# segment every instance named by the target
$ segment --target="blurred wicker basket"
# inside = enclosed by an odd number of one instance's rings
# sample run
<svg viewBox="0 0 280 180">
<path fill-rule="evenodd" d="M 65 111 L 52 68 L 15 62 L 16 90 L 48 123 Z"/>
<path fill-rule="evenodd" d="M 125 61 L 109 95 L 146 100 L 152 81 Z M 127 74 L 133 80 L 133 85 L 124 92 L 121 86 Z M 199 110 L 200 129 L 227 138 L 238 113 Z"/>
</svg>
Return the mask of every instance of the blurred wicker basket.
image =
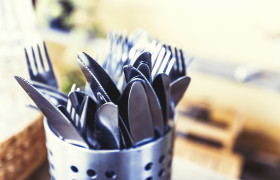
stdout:
<svg viewBox="0 0 280 180">
<path fill-rule="evenodd" d="M 0 142 L 0 180 L 10 180 L 15 179 L 20 180 L 28 178 L 34 171 L 39 166 L 46 160 L 47 154 L 45 146 L 45 138 L 43 125 L 42 120 L 43 118 L 42 114 L 31 109 L 27 109 L 26 113 L 28 117 L 35 117 L 33 122 L 25 127 L 19 132 L 10 137 L 3 142 Z"/>
</svg>

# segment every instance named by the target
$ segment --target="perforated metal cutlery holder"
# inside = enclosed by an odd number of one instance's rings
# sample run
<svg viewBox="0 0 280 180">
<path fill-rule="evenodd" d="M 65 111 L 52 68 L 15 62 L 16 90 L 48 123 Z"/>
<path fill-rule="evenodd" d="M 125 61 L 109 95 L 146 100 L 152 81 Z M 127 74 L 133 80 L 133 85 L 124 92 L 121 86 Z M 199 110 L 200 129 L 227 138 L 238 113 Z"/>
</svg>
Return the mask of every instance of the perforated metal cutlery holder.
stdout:
<svg viewBox="0 0 280 180">
<path fill-rule="evenodd" d="M 174 136 L 174 127 L 162 137 L 154 141 L 136 148 L 132 148 L 123 150 L 92 150 L 79 147 L 69 144 L 58 138 L 50 129 L 46 119 L 45 118 L 44 123 L 46 138 L 46 144 L 48 151 L 49 169 L 52 179 L 61 180 L 71 179 L 80 180 L 90 179 L 107 180 L 113 179 L 124 180 L 150 180 L 165 179 L 163 180 L 171 179 L 171 171 Z"/>
</svg>

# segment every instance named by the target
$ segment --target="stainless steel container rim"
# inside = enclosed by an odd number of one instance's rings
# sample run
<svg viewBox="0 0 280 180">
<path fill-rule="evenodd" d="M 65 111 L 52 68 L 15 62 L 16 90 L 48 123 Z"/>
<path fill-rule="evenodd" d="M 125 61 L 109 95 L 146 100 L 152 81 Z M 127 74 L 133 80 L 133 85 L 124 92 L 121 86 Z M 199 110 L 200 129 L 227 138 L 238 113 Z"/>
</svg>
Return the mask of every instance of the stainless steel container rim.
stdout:
<svg viewBox="0 0 280 180">
<path fill-rule="evenodd" d="M 51 139 L 57 141 L 55 142 L 63 145 L 63 146 L 76 149 L 77 151 L 81 151 L 91 153 L 99 153 L 103 154 L 108 153 L 124 153 L 134 151 L 140 151 L 143 149 L 149 148 L 150 147 L 157 143 L 171 134 L 173 129 L 174 129 L 176 122 L 173 117 L 173 121 L 174 120 L 171 128 L 166 132 L 164 136 L 160 137 L 149 143 L 133 148 L 124 149 L 118 150 L 120 149 L 108 150 L 101 149 L 101 150 L 92 149 L 88 149 L 70 144 L 64 141 L 55 135 L 52 131 L 48 123 L 48 122 L 47 118 L 44 118 L 44 127 L 46 132 L 45 132 L 47 136 L 51 136 Z"/>
</svg>

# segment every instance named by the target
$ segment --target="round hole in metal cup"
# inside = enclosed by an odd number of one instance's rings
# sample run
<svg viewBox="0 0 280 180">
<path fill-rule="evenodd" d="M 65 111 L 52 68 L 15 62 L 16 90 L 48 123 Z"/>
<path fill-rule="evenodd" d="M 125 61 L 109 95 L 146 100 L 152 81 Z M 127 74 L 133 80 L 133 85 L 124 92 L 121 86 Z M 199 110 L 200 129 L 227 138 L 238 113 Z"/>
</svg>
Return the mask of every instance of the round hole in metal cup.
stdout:
<svg viewBox="0 0 280 180">
<path fill-rule="evenodd" d="M 70 167 L 73 172 L 77 173 L 78 172 L 78 168 L 76 166 L 72 166 Z"/>
<path fill-rule="evenodd" d="M 110 179 L 115 179 L 117 176 L 115 172 L 111 170 L 109 170 L 105 172 L 105 176 Z"/>
<path fill-rule="evenodd" d="M 97 176 L 97 174 L 94 170 L 90 169 L 87 171 L 87 175 L 92 178 L 96 178 Z"/>
<path fill-rule="evenodd" d="M 149 177 L 147 178 L 145 179 L 147 180 L 153 180 L 153 177 Z"/>
<path fill-rule="evenodd" d="M 170 156 L 173 152 L 173 147 L 170 147 L 168 153 L 169 151 Z"/>
<path fill-rule="evenodd" d="M 166 179 L 169 180 L 171 179 L 171 174 L 170 173 L 168 174 L 167 175 Z"/>
<path fill-rule="evenodd" d="M 167 165 L 168 168 L 171 168 L 172 164 L 172 160 L 170 160 Z"/>
<path fill-rule="evenodd" d="M 157 176 L 162 178 L 165 174 L 165 170 L 163 169 L 161 169 L 158 174 L 159 175 Z"/>
<path fill-rule="evenodd" d="M 154 163 L 150 162 L 145 166 L 145 170 L 147 171 L 152 169 L 153 164 Z"/>
<path fill-rule="evenodd" d="M 165 159 L 165 156 L 163 154 L 159 159 L 159 163 L 164 163 Z"/>
</svg>

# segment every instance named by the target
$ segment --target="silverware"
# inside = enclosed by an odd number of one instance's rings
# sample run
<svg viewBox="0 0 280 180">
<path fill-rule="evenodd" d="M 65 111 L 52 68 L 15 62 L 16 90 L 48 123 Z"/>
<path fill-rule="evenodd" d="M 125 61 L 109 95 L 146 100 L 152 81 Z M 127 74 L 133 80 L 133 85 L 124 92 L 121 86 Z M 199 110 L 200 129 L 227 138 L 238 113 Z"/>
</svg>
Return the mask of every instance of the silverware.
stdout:
<svg viewBox="0 0 280 180">
<path fill-rule="evenodd" d="M 129 123 L 128 114 L 128 101 L 130 92 L 133 84 L 135 80 L 133 80 L 128 83 L 123 92 L 117 103 L 117 104 L 119 108 L 119 113 L 120 117 L 119 118 L 119 123 L 121 131 L 123 134 L 124 145 L 128 148 L 133 146 L 134 145 L 134 141 L 131 135 L 131 132 L 129 128 L 130 127 Z M 141 78 L 139 81 L 143 81 Z"/>
<path fill-rule="evenodd" d="M 183 76 L 172 82 L 171 81 L 170 88 L 172 101 L 173 101 L 175 106 L 176 106 L 183 96 L 185 92 L 188 87 L 191 80 L 190 77 L 186 76 Z"/>
<path fill-rule="evenodd" d="M 139 67 L 140 64 L 143 63 L 147 64 L 150 70 L 152 68 L 151 59 L 151 53 L 146 51 L 147 52 L 144 52 L 140 55 L 138 57 L 133 64 L 133 65 L 135 68 Z"/>
<path fill-rule="evenodd" d="M 81 116 L 80 112 L 81 102 L 79 102 L 78 98 L 75 92 L 76 91 L 69 93 L 69 101 L 68 101 L 70 109 L 68 109 L 72 119 L 72 121 L 76 127 L 77 129 L 80 125 L 80 114 Z"/>
<path fill-rule="evenodd" d="M 120 34 L 116 33 L 110 34 L 109 41 L 109 50 L 102 68 L 95 60 L 85 53 L 78 54 L 77 61 L 87 81 L 84 89 L 80 90 L 74 86 L 68 96 L 60 92 L 56 83 L 48 83 L 45 78 L 49 78 L 56 81 L 45 46 L 46 59 L 49 64 L 52 74 L 45 72 L 47 68 L 44 65 L 39 46 L 37 46 L 36 56 L 34 47 L 31 48 L 33 58 L 32 65 L 26 49 L 26 58 L 30 75 L 35 87 L 31 86 L 31 90 L 24 87 L 22 78 L 16 77 L 19 82 L 48 119 L 50 126 L 53 124 L 53 131 L 61 138 L 73 144 L 88 148 L 97 149 L 122 149 L 136 147 L 154 140 L 168 132 L 170 123 L 168 121 L 174 114 L 175 107 L 183 95 L 189 84 L 190 78 L 186 76 L 186 71 L 183 52 L 180 50 L 151 39 L 146 33 L 139 32 L 130 36 L 124 33 Z M 56 102 L 57 107 L 47 100 L 41 93 L 45 94 L 49 97 L 59 99 L 60 102 Z M 34 96 L 32 90 L 39 94 Z M 64 128 L 59 125 L 67 123 Z M 119 90 L 124 90 L 122 95 Z M 70 132 L 65 131 L 70 128 Z M 43 69 L 43 73 L 39 70 Z"/>
<path fill-rule="evenodd" d="M 179 49 L 179 53 L 178 50 L 175 46 L 174 51 L 176 53 L 172 55 L 174 56 L 175 54 L 175 60 L 176 60 L 172 67 L 170 74 L 169 74 L 171 82 L 172 82 L 177 79 L 181 77 L 186 75 L 185 59 L 184 56 L 182 49 Z"/>
<path fill-rule="evenodd" d="M 162 62 L 162 61 L 166 55 L 167 51 L 166 46 L 164 45 L 159 46 L 161 47 L 160 50 L 157 55 L 152 62 L 153 62 L 152 73 L 152 77 L 155 77 L 157 72 L 161 66 Z"/>
<path fill-rule="evenodd" d="M 156 75 L 162 73 L 168 74 L 167 72 L 168 66 L 172 66 L 173 65 L 171 61 L 172 57 L 171 48 L 172 47 L 168 45 L 166 48 L 166 53 L 164 57 L 161 62 L 161 64 L 156 73 L 154 74 Z"/>
<path fill-rule="evenodd" d="M 165 50 L 162 50 L 163 46 L 163 44 L 159 42 L 158 42 L 156 46 L 155 46 L 153 50 L 151 59 L 152 65 L 152 69 L 153 69 L 156 63 L 158 57 L 160 53 L 161 52 Z"/>
<path fill-rule="evenodd" d="M 102 86 L 95 75 L 89 70 L 88 66 L 86 66 L 83 60 L 86 58 L 84 57 L 80 58 L 78 58 L 78 63 L 87 80 L 88 81 L 95 98 L 95 102 L 96 102 L 98 106 L 102 106 L 104 103 L 111 102 L 111 100 L 107 93 Z M 128 135 L 126 128 L 122 122 L 121 124 L 120 122 L 123 133 L 126 138 L 126 145 L 124 146 L 130 146 L 131 142 L 130 142 L 131 140 L 130 135 Z M 96 136 L 95 132 L 90 132 L 91 136 L 95 137 L 99 137 L 97 136 Z M 94 124 L 93 127 L 94 129 Z M 80 55 L 79 57 L 81 57 Z M 100 76 L 99 78 L 101 78 Z"/>
<path fill-rule="evenodd" d="M 134 67 L 132 66 L 125 66 L 124 69 L 125 75 L 128 82 L 132 80 L 134 78 L 139 78 L 143 80 L 142 83 L 142 84 L 145 88 L 145 90 L 147 94 L 149 105 L 149 106 L 151 113 L 152 119 L 155 129 L 157 129 L 161 135 L 164 131 L 164 120 L 161 106 L 159 101 L 157 97 L 155 92 L 150 83 L 141 72 Z"/>
<path fill-rule="evenodd" d="M 139 31 L 128 36 L 127 33 L 120 33 L 112 32 L 114 33 L 109 33 L 108 36 L 107 40 L 109 44 L 109 47 L 106 58 L 103 65 L 102 66 L 110 76 L 116 85 L 120 90 L 124 90 L 123 71 L 123 66 L 131 64 L 133 64 L 136 58 L 137 57 L 145 50 L 148 44 L 150 44 L 150 40 L 148 37 L 148 33 L 141 31 Z"/>
<path fill-rule="evenodd" d="M 55 105 L 58 106 L 58 105 L 62 105 L 66 106 L 67 100 L 67 95 L 59 91 L 59 90 L 52 87 L 38 82 L 32 81 L 30 83 L 43 94 Z"/>
<path fill-rule="evenodd" d="M 132 85 L 129 93 L 128 102 L 128 123 L 130 132 L 133 140 L 134 146 L 136 146 L 150 141 L 155 137 L 153 123 L 149 105 L 147 95 L 144 87 L 141 82 L 136 80 Z"/>
<path fill-rule="evenodd" d="M 33 50 L 36 48 L 32 47 L 31 46 L 31 50 L 33 59 L 32 63 L 31 63 L 30 58 L 31 57 L 28 53 L 26 48 L 24 49 L 25 51 L 26 60 L 28 68 L 28 71 L 32 85 L 35 87 L 57 106 L 60 105 L 64 105 L 65 107 L 67 100 L 67 96 L 63 93 L 58 90 L 59 89 L 57 83 L 49 57 L 45 43 L 46 42 L 43 42 L 43 46 L 45 55 L 44 54 L 45 63 L 42 57 L 40 48 L 38 44 L 37 45 L 37 51 Z M 35 65 L 33 69 L 31 64 Z"/>
<path fill-rule="evenodd" d="M 31 80 L 39 82 L 57 89 L 59 88 L 58 85 L 52 66 L 48 53 L 45 42 L 43 42 L 44 54 L 45 64 L 42 57 L 40 48 L 38 44 L 37 45 L 37 57 L 33 47 L 31 47 L 33 62 L 35 69 L 33 69 L 31 64 L 29 56 L 26 48 L 24 48 L 25 52 L 26 60 L 28 68 L 28 72 Z"/>
<path fill-rule="evenodd" d="M 96 135 L 98 141 L 103 149 L 120 149 L 120 138 L 119 127 L 118 110 L 118 106 L 112 103 L 113 102 L 108 102 L 99 107 L 97 111 L 95 116 L 94 127 L 94 131 Z"/>
<path fill-rule="evenodd" d="M 80 121 L 80 123 L 78 129 L 80 133 L 86 140 L 90 147 L 90 148 L 95 149 L 101 149 L 101 145 L 98 141 L 96 135 L 96 134 L 94 131 L 94 126 L 96 110 L 97 110 L 98 106 L 94 100 L 88 96 L 84 96 L 83 102 L 82 102 L 80 110 L 81 110 Z"/>
<path fill-rule="evenodd" d="M 73 84 L 69 93 L 68 94 L 68 99 L 66 107 L 67 110 L 70 115 L 71 119 L 70 117 L 71 122 L 75 125 L 76 129 L 79 125 L 79 121 L 80 117 L 79 110 L 79 105 L 78 107 L 79 102 L 76 102 L 79 100 L 76 100 L 77 96 L 76 98 L 74 94 L 73 94 L 76 90 L 76 84 Z M 71 95 L 71 99 L 70 97 Z"/>
<path fill-rule="evenodd" d="M 19 76 L 15 76 L 15 78 L 18 82 L 31 98 L 42 112 L 43 112 L 51 126 L 53 127 L 60 138 L 69 143 L 74 145 L 79 146 L 86 148 L 89 148 L 88 144 L 83 139 L 69 120 L 60 110 L 44 97 L 45 96 L 41 93 L 35 88 L 27 81 Z"/>
<path fill-rule="evenodd" d="M 53 87 L 40 82 L 30 80 L 29 82 L 35 87 L 38 89 L 50 92 L 51 93 L 55 94 L 62 99 L 67 100 L 67 95 L 64 93 L 60 91 L 56 88 Z"/>
<path fill-rule="evenodd" d="M 170 108 L 170 81 L 169 76 L 163 73 L 161 73 L 156 76 L 152 84 L 153 87 L 155 92 L 156 92 L 158 98 L 161 105 L 162 110 L 164 119 L 164 123 L 165 131 L 169 130 L 168 129 L 169 110 Z"/>
<path fill-rule="evenodd" d="M 174 49 L 175 53 L 175 61 L 169 74 L 170 79 L 171 83 L 170 84 L 171 94 L 173 109 L 175 108 L 179 101 L 183 96 L 186 90 L 189 85 L 191 79 L 187 76 L 186 75 L 185 58 L 182 49 L 179 49 L 179 50 L 176 48 Z"/>
<path fill-rule="evenodd" d="M 84 98 L 80 107 L 81 113 L 80 117 L 78 130 L 79 132 L 84 138 L 92 150 L 93 149 L 101 149 L 101 145 L 99 141 L 97 140 L 95 132 L 94 133 L 94 129 L 95 115 L 97 106 L 93 100 L 88 96 L 84 96 Z"/>
<path fill-rule="evenodd" d="M 127 127 L 122 118 L 119 113 L 119 125 L 120 133 L 121 143 L 121 147 L 122 149 L 129 148 L 133 146 L 133 141 L 130 133 L 128 129 L 127 128 Z"/>
<path fill-rule="evenodd" d="M 151 84 L 152 79 L 151 74 L 152 65 L 151 62 L 151 53 L 146 51 L 144 52 L 137 58 L 133 64 L 133 67 L 137 68 L 147 79 Z"/>
<path fill-rule="evenodd" d="M 150 83 L 152 83 L 151 70 L 149 66 L 145 63 L 140 63 L 138 67 L 137 68 L 146 78 L 149 82 Z"/>
<path fill-rule="evenodd" d="M 77 111 L 80 115 L 81 113 L 82 103 L 83 103 L 85 96 L 87 96 L 84 92 L 80 91 L 79 91 L 75 90 L 77 91 L 70 92 L 68 96 L 68 97 L 71 102 L 73 106 Z"/>
<path fill-rule="evenodd" d="M 81 135 L 85 136 L 86 135 L 87 121 L 87 117 L 89 106 L 89 96 L 84 96 L 83 100 L 80 106 L 79 105 L 80 109 L 80 118 L 79 123 L 80 121 L 79 125 L 78 129 L 79 129 Z"/>
<path fill-rule="evenodd" d="M 84 64 L 88 69 L 96 78 L 104 89 L 104 90 L 108 95 L 112 101 L 112 102 L 116 102 L 120 96 L 120 93 L 118 89 L 111 78 L 109 76 L 99 64 L 93 59 L 88 55 L 85 53 L 80 53 L 79 52 L 78 57 Z"/>
<path fill-rule="evenodd" d="M 110 98 L 98 80 L 95 76 L 89 69 L 83 61 L 82 59 L 78 58 L 77 60 L 78 64 L 80 67 L 87 81 L 88 82 L 91 89 L 94 95 L 94 99 L 96 103 L 97 101 L 98 94 L 101 94 L 107 102 L 111 102 L 111 100 Z"/>
</svg>

